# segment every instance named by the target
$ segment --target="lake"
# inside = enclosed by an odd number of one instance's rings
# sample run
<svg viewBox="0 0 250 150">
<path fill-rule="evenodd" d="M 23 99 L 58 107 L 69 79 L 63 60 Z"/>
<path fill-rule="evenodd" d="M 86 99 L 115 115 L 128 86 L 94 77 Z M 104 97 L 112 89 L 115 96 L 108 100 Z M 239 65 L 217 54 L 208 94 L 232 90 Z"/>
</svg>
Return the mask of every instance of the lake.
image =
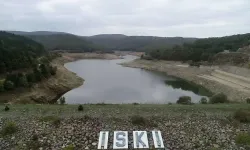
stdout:
<svg viewBox="0 0 250 150">
<path fill-rule="evenodd" d="M 207 96 L 208 94 L 206 90 L 201 87 L 197 86 L 176 78 L 169 76 L 165 74 L 151 71 L 147 71 L 142 69 L 124 67 L 118 64 L 120 63 L 133 60 L 138 57 L 132 56 L 125 56 L 125 59 L 110 60 L 88 59 L 81 60 L 65 64 L 65 67 L 69 70 L 76 73 L 78 76 L 82 77 L 85 81 L 83 85 L 79 87 L 68 92 L 64 95 L 66 99 L 66 103 L 72 104 L 101 103 L 110 103 L 114 104 L 129 103 L 158 103 L 163 104 L 171 102 L 171 103 L 175 103 L 180 96 L 189 96 L 192 98 L 192 102 L 198 102 L 202 96 Z"/>
</svg>

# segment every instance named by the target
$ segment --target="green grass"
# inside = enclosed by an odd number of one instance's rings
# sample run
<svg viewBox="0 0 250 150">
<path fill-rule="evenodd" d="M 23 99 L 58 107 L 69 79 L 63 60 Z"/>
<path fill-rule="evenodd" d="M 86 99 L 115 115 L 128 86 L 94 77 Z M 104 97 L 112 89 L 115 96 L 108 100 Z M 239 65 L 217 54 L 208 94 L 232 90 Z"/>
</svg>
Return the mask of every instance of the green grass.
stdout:
<svg viewBox="0 0 250 150">
<path fill-rule="evenodd" d="M 18 128 L 15 122 L 8 122 L 4 124 L 2 129 L 0 133 L 1 133 L 2 136 L 5 136 L 13 134 L 17 132 Z"/>
<path fill-rule="evenodd" d="M 237 135 L 235 140 L 236 142 L 236 144 L 245 145 L 250 145 L 250 134 L 248 133 L 242 133 L 238 135 Z"/>
<path fill-rule="evenodd" d="M 60 122 L 61 122 L 61 118 L 57 116 L 44 116 L 40 118 L 39 121 L 44 122 L 51 122 L 53 125 L 58 126 L 59 126 Z"/>
</svg>

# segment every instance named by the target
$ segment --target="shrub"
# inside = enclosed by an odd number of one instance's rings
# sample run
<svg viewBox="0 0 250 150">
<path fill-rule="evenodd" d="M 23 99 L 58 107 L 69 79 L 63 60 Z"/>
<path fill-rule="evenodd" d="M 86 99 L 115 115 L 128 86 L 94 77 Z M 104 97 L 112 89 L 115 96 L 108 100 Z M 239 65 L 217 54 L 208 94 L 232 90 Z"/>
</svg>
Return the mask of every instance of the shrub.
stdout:
<svg viewBox="0 0 250 150">
<path fill-rule="evenodd" d="M 9 111 L 10 108 L 7 106 L 6 105 L 4 110 L 6 111 Z"/>
<path fill-rule="evenodd" d="M 5 80 L 4 85 L 4 89 L 7 90 L 13 90 L 14 88 L 14 83 L 11 81 Z"/>
<path fill-rule="evenodd" d="M 78 111 L 83 111 L 83 106 L 81 105 L 78 106 Z"/>
<path fill-rule="evenodd" d="M 213 104 L 218 103 L 228 103 L 229 102 L 226 95 L 222 93 L 219 93 L 214 95 L 210 98 L 209 103 Z"/>
<path fill-rule="evenodd" d="M 208 102 L 207 98 L 203 97 L 202 97 L 200 101 L 201 104 L 207 104 Z"/>
<path fill-rule="evenodd" d="M 13 122 L 8 122 L 2 126 L 4 127 L 2 128 L 1 133 L 3 136 L 10 135 L 16 133 L 18 129 L 16 124 Z"/>
<path fill-rule="evenodd" d="M 2 81 L 0 81 L 0 92 L 3 92 L 4 90 L 4 85 Z"/>
<path fill-rule="evenodd" d="M 133 125 L 145 125 L 146 123 L 145 117 L 144 119 L 142 116 L 138 116 L 136 115 L 131 117 L 131 121 Z"/>
<path fill-rule="evenodd" d="M 59 117 L 55 116 L 45 116 L 39 119 L 39 120 L 43 122 L 51 122 L 55 125 L 61 122 L 60 121 L 61 119 Z"/>
<path fill-rule="evenodd" d="M 67 146 L 62 150 L 75 150 L 75 148 L 72 144 Z"/>
<path fill-rule="evenodd" d="M 133 103 L 133 105 L 139 105 L 139 103 L 135 103 L 137 102 Z"/>
<path fill-rule="evenodd" d="M 189 96 L 183 96 L 179 97 L 179 99 L 177 100 L 177 104 L 183 104 L 187 105 L 191 104 L 191 97 Z"/>
<path fill-rule="evenodd" d="M 190 62 L 189 63 L 190 66 L 200 67 L 201 64 L 199 62 L 195 62 L 192 61 Z"/>
<path fill-rule="evenodd" d="M 236 111 L 234 114 L 234 118 L 239 121 L 243 123 L 247 123 L 250 122 L 250 111 L 248 110 L 241 110 L 243 109 Z"/>
<path fill-rule="evenodd" d="M 236 143 L 236 144 L 245 145 L 250 145 L 250 137 L 249 133 L 240 133 L 242 134 L 238 134 L 235 139 Z"/>
<path fill-rule="evenodd" d="M 250 98 L 246 98 L 246 101 L 249 105 L 250 103 Z"/>
<path fill-rule="evenodd" d="M 59 100 L 60 104 L 63 104 L 61 105 L 65 104 L 66 100 L 65 101 L 65 97 L 61 97 Z"/>
<path fill-rule="evenodd" d="M 168 105 L 172 105 L 171 101 L 170 103 L 169 101 Z"/>
</svg>

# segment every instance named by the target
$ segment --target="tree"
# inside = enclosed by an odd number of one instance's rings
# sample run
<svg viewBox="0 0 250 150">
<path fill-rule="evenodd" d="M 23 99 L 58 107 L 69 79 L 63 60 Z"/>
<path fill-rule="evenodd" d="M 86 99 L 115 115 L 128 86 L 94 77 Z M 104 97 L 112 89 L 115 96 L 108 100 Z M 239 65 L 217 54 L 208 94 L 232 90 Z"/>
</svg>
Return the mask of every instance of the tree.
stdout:
<svg viewBox="0 0 250 150">
<path fill-rule="evenodd" d="M 50 66 L 49 69 L 51 75 L 56 75 L 57 67 L 55 66 L 56 67 Z"/>
<path fill-rule="evenodd" d="M 21 87 L 28 87 L 28 82 L 26 77 L 27 76 L 22 73 L 19 73 L 18 76 L 18 84 L 17 85 Z"/>
<path fill-rule="evenodd" d="M 4 90 L 4 86 L 3 82 L 0 81 L 0 92 L 3 92 Z"/>
<path fill-rule="evenodd" d="M 66 103 L 64 102 L 66 102 L 65 97 L 62 97 L 58 100 L 60 101 L 60 105 L 61 103 L 62 105 Z"/>
<path fill-rule="evenodd" d="M 6 71 L 6 67 L 4 62 L 0 63 L 0 74 L 3 73 L 7 72 Z"/>
<path fill-rule="evenodd" d="M 4 89 L 7 90 L 13 90 L 14 88 L 14 83 L 11 81 L 5 80 L 4 85 Z"/>
<path fill-rule="evenodd" d="M 37 68 L 36 66 L 34 69 L 33 67 L 33 74 L 34 72 L 36 82 L 38 82 L 42 80 L 42 74 L 41 73 Z"/>
<path fill-rule="evenodd" d="M 36 80 L 35 76 L 33 72 L 26 74 L 27 81 L 30 83 L 32 83 L 36 82 Z"/>
<path fill-rule="evenodd" d="M 47 65 L 43 64 L 41 64 L 39 68 L 40 68 L 41 72 L 42 75 L 46 78 L 48 78 L 50 74 L 49 70 Z"/>
</svg>

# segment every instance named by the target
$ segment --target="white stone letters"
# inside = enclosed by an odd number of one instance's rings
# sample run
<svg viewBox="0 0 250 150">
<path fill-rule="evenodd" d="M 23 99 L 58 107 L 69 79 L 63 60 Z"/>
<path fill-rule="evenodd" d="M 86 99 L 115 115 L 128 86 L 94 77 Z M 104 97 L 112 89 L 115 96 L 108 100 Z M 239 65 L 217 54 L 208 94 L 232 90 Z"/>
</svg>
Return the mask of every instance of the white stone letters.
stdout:
<svg viewBox="0 0 250 150">
<path fill-rule="evenodd" d="M 150 146 L 149 145 L 147 131 L 133 131 L 133 142 L 131 141 L 133 144 L 134 145 L 129 145 L 133 147 L 133 149 L 149 149 Z M 113 140 L 113 149 L 124 149 L 122 150 L 128 149 L 129 142 L 128 133 L 128 131 L 114 131 Z M 109 136 L 109 132 L 107 131 L 101 131 L 99 136 L 98 149 L 107 149 L 109 148 L 108 144 Z M 165 149 L 161 133 L 161 131 L 152 131 L 153 142 L 154 144 L 154 148 L 159 149 Z M 148 135 L 151 137 L 151 134 Z"/>
<path fill-rule="evenodd" d="M 148 140 L 147 136 L 147 132 L 145 131 L 133 131 L 133 138 L 134 148 L 149 148 Z"/>
<path fill-rule="evenodd" d="M 128 149 L 128 132 L 126 131 L 114 131 L 114 136 L 113 145 L 113 149 Z"/>
<path fill-rule="evenodd" d="M 99 137 L 98 149 L 107 149 L 108 147 L 108 138 L 109 132 L 107 131 L 101 131 Z"/>
<path fill-rule="evenodd" d="M 161 131 L 152 131 L 152 134 L 155 148 L 164 148 L 164 146 L 162 138 Z"/>
</svg>

